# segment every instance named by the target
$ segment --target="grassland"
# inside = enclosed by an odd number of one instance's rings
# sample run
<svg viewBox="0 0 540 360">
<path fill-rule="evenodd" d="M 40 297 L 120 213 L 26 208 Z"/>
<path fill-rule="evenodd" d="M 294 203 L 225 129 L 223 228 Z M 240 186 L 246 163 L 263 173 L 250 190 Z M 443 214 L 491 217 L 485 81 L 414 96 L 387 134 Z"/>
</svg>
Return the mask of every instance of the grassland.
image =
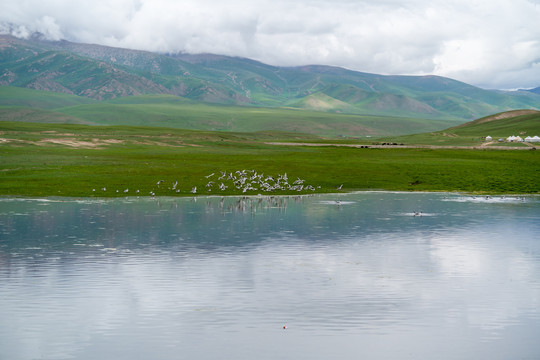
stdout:
<svg viewBox="0 0 540 360">
<path fill-rule="evenodd" d="M 392 136 L 438 130 L 446 127 L 462 124 L 462 120 L 436 120 L 389 116 L 356 115 L 313 111 L 299 109 L 207 104 L 172 95 L 150 95 L 125 97 L 107 101 L 97 101 L 76 96 L 12 87 L 0 87 L 0 119 L 12 121 L 63 123 L 95 125 L 157 126 L 161 127 L 209 131 L 249 132 L 266 131 L 284 131 L 333 138 L 358 138 Z"/>
<path fill-rule="evenodd" d="M 61 109 L 57 110 L 66 115 L 79 118 L 87 122 L 102 125 L 116 125 L 159 126 L 186 129 L 220 131 L 249 132 L 265 130 L 282 131 L 330 137 L 351 137 L 393 135 L 422 131 L 426 131 L 456 124 L 456 121 L 432 120 L 394 117 L 338 114 L 332 114 L 321 112 L 294 109 L 278 108 L 266 108 L 212 105 L 199 103 L 181 102 L 161 102 L 162 96 L 156 97 L 157 103 L 152 103 L 149 95 L 139 99 L 140 103 L 105 103 L 79 106 Z"/>
<path fill-rule="evenodd" d="M 540 166 L 538 151 L 450 150 L 428 149 L 365 149 L 336 147 L 275 146 L 267 143 L 278 141 L 308 141 L 314 137 L 282 132 L 260 132 L 246 133 L 194 131 L 153 127 L 99 126 L 13 122 L 0 122 L 0 194 L 14 196 L 73 196 L 78 197 L 148 195 L 152 192 L 158 196 L 192 196 L 191 189 L 197 185 L 197 194 L 220 195 L 251 194 L 264 193 L 260 190 L 244 193 L 230 185 L 225 191 L 207 188 L 206 184 L 223 171 L 229 173 L 247 168 L 275 177 L 286 172 L 291 182 L 299 177 L 316 189 L 305 191 L 276 191 L 268 194 L 306 194 L 338 191 L 337 187 L 343 184 L 341 191 L 368 190 L 443 191 L 458 191 L 480 193 L 538 193 L 540 189 L 538 178 Z M 175 181 L 179 186 L 172 190 Z M 213 178 L 206 177 L 214 172 Z"/>
<path fill-rule="evenodd" d="M 68 94 L 22 88 L 10 86 L 0 86 L 0 106 L 11 106 L 26 107 L 38 109 L 44 109 L 51 110 L 57 108 L 94 103 L 97 101 L 91 99 Z"/>
</svg>

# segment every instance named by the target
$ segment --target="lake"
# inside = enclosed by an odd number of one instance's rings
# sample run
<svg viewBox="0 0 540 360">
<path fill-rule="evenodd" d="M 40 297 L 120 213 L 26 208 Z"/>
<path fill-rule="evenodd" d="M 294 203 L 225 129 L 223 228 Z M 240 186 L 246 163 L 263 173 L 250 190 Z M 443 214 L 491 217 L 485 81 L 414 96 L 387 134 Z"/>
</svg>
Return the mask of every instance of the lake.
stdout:
<svg viewBox="0 0 540 360">
<path fill-rule="evenodd" d="M 540 359 L 540 196 L 471 196 L 463 194 L 363 192 L 296 197 L 253 197 L 81 199 L 54 198 L 42 199 L 0 198 L 0 359 L 236 359 Z"/>
</svg>

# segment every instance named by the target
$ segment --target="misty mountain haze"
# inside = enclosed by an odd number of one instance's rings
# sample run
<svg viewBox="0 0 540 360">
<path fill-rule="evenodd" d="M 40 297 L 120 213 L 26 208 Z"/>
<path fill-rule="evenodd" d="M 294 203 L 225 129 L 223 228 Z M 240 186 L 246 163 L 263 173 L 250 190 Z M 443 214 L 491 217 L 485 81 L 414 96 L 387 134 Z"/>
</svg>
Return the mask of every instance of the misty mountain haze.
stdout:
<svg viewBox="0 0 540 360">
<path fill-rule="evenodd" d="M 287 107 L 327 112 L 468 120 L 507 110 L 525 108 L 540 109 L 540 95 L 532 91 L 497 91 L 481 89 L 455 80 L 438 76 L 392 76 L 364 73 L 331 66 L 317 65 L 294 67 L 281 67 L 268 65 L 249 59 L 211 54 L 165 54 L 64 41 L 50 41 L 34 37 L 26 40 L 3 34 L 0 38 L 0 85 L 6 85 L 73 94 L 99 100 L 145 94 L 168 94 L 199 102 L 248 106 Z"/>
</svg>

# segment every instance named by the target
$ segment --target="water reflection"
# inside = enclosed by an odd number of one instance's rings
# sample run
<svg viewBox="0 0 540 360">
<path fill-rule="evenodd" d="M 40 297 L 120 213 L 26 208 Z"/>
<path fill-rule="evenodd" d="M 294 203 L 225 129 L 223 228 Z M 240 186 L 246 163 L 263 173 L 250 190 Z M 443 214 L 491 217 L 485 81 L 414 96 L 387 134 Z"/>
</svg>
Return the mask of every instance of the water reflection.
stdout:
<svg viewBox="0 0 540 360">
<path fill-rule="evenodd" d="M 450 194 L 364 193 L 337 196 L 167 199 L 79 200 L 55 199 L 44 200 L 0 199 L 0 359 L 92 359 L 97 357 L 121 359 L 234 358 L 392 359 L 401 358 L 462 359 L 474 356 L 493 359 L 539 358 L 540 349 L 535 336 L 540 327 L 540 203 L 537 197 L 476 198 Z"/>
</svg>

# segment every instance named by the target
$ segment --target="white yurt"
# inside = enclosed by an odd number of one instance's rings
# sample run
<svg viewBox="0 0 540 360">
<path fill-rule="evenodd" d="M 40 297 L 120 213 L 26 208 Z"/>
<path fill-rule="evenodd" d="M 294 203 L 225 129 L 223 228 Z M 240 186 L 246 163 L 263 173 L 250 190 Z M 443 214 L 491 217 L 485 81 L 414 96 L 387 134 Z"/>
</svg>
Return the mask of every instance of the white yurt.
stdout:
<svg viewBox="0 0 540 360">
<path fill-rule="evenodd" d="M 487 135 L 489 136 L 486 136 L 485 141 L 492 141 L 493 140 L 491 136 Z"/>
<path fill-rule="evenodd" d="M 516 138 L 513 134 L 512 136 L 510 136 L 505 140 L 508 142 L 512 142 L 516 140 Z"/>
<path fill-rule="evenodd" d="M 516 136 L 514 141 L 519 142 L 523 142 L 524 141 L 523 138 L 519 137 L 521 136 Z"/>
<path fill-rule="evenodd" d="M 539 136 L 536 136 L 532 137 L 531 143 L 532 142 L 540 142 L 540 138 Z"/>
</svg>

